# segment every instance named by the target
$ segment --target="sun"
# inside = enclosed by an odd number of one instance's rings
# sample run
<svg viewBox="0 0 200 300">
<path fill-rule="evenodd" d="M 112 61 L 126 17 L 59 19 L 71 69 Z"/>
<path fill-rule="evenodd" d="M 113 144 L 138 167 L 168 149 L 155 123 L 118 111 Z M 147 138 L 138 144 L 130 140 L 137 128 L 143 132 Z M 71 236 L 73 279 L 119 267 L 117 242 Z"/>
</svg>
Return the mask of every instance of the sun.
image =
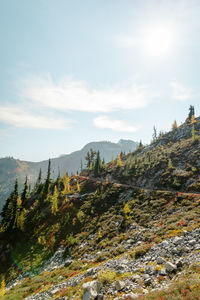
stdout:
<svg viewBox="0 0 200 300">
<path fill-rule="evenodd" d="M 174 31 L 172 26 L 168 24 L 158 24 L 151 26 L 143 31 L 143 44 L 144 50 L 149 56 L 154 57 L 152 56 L 159 57 L 165 57 L 169 55 L 173 48 L 174 40 Z"/>
</svg>

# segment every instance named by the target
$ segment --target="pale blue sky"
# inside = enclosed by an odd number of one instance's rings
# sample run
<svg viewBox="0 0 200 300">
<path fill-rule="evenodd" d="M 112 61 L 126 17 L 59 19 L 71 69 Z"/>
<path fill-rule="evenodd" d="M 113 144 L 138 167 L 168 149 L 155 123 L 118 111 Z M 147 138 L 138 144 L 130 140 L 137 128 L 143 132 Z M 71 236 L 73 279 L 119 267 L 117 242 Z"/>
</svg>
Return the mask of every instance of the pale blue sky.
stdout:
<svg viewBox="0 0 200 300">
<path fill-rule="evenodd" d="M 0 150 L 0 157 L 7 156 L 36 161 L 53 157 L 79 149 L 91 141 L 108 140 L 116 142 L 121 138 L 147 142 L 151 140 L 154 123 L 159 130 L 168 131 L 175 118 L 179 125 L 187 117 L 189 105 L 195 105 L 196 115 L 200 115 L 200 0 L 194 0 L 45 0 L 0 0 Z"/>
</svg>

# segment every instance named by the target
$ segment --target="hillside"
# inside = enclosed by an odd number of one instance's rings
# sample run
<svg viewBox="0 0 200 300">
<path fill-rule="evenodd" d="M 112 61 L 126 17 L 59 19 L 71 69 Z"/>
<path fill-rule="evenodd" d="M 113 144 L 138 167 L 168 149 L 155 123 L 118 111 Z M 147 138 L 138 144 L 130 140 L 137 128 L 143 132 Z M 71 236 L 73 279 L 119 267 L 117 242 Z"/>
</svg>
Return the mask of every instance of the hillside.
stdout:
<svg viewBox="0 0 200 300">
<path fill-rule="evenodd" d="M 165 300 L 170 299 L 199 299 L 200 281 L 200 162 L 200 118 L 193 124 L 185 124 L 153 141 L 151 145 L 139 147 L 134 151 L 97 168 L 95 163 L 94 168 L 86 169 L 79 175 L 58 177 L 55 181 L 46 177 L 44 183 L 39 182 L 31 193 L 20 201 L 16 190 L 12 194 L 1 225 L 0 236 L 0 274 L 7 284 L 3 299 L 25 299 L 29 300 L 40 299 L 73 299 L 77 300 L 112 299 L 118 300 L 125 299 Z"/>
<path fill-rule="evenodd" d="M 101 156 L 105 159 L 105 163 L 111 160 L 112 154 L 116 157 L 121 151 L 127 153 L 131 152 L 137 147 L 138 143 L 130 140 L 120 140 L 119 143 L 103 142 L 93 142 L 88 144 L 84 146 L 81 150 L 70 153 L 72 154 L 63 155 L 59 157 L 51 159 L 52 171 L 52 177 L 55 178 L 58 176 L 58 171 L 62 174 L 67 170 L 68 174 L 75 173 L 80 170 L 81 164 L 81 159 L 84 167 L 85 164 L 85 158 L 86 154 L 91 148 L 96 151 L 100 150 Z M 16 178 L 18 178 L 20 189 L 20 191 L 27 175 L 29 182 L 33 187 L 37 179 L 39 173 L 40 167 L 42 171 L 42 177 L 43 179 L 46 175 L 48 164 L 48 160 L 37 162 L 20 161 L 20 160 L 12 158 L 1 158 L 0 161 L 0 211 L 1 211 L 4 201 L 10 193 L 13 187 Z"/>
</svg>

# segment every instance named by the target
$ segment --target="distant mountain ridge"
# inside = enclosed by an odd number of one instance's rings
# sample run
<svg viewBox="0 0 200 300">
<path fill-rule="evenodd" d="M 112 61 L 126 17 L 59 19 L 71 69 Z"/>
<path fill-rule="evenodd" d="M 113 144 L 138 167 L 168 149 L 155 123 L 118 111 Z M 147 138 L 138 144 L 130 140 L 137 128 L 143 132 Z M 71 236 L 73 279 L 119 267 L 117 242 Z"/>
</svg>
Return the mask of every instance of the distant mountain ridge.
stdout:
<svg viewBox="0 0 200 300">
<path fill-rule="evenodd" d="M 98 151 L 99 149 L 101 157 L 105 159 L 105 162 L 109 162 L 111 160 L 112 156 L 116 157 L 121 151 L 127 153 L 134 151 L 138 145 L 138 143 L 130 140 L 121 140 L 117 143 L 107 141 L 91 142 L 87 144 L 80 150 L 51 159 L 51 168 L 52 172 L 51 176 L 55 179 L 60 171 L 61 176 L 66 170 L 70 174 L 75 172 L 80 171 L 81 165 L 81 159 L 84 168 L 85 165 L 85 157 L 87 152 L 91 149 Z M 48 164 L 48 159 L 43 161 L 37 162 L 24 161 L 10 157 L 0 158 L 0 211 L 1 211 L 4 201 L 9 195 L 13 188 L 15 179 L 18 178 L 19 183 L 19 187 L 21 188 L 26 176 L 28 177 L 29 183 L 34 184 L 38 176 L 39 171 L 41 167 L 42 173 L 42 178 L 46 177 L 47 168 Z"/>
</svg>

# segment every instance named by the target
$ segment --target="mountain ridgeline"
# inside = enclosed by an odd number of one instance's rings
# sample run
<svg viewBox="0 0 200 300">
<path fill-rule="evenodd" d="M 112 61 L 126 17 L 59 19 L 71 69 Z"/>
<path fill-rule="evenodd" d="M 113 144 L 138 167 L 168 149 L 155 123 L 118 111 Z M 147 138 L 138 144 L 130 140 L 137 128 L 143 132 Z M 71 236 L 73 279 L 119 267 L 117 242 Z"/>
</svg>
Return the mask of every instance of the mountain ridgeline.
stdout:
<svg viewBox="0 0 200 300">
<path fill-rule="evenodd" d="M 131 152 L 136 149 L 139 143 L 129 140 L 121 140 L 117 143 L 112 143 L 107 141 L 97 142 L 92 142 L 84 146 L 81 150 L 70 153 L 72 154 L 63 155 L 59 157 L 51 159 L 51 176 L 55 179 L 58 175 L 59 172 L 62 175 L 66 170 L 69 174 L 73 173 L 80 172 L 81 168 L 81 160 L 82 162 L 82 166 L 84 169 L 86 162 L 85 158 L 87 153 L 91 148 L 95 151 L 99 151 L 102 158 L 104 158 L 105 162 L 109 162 L 111 160 L 112 156 L 116 157 L 121 152 L 127 153 Z M 42 174 L 42 179 L 45 178 L 48 166 L 48 160 L 43 161 L 39 162 L 35 162 L 21 161 L 21 160 L 8 157 L 0 159 L 0 212 L 2 208 L 5 200 L 13 189 L 14 184 L 16 177 L 18 180 L 20 192 L 22 190 L 23 184 L 27 175 L 28 181 L 33 187 L 37 179 L 40 170 L 41 168 Z"/>
</svg>

